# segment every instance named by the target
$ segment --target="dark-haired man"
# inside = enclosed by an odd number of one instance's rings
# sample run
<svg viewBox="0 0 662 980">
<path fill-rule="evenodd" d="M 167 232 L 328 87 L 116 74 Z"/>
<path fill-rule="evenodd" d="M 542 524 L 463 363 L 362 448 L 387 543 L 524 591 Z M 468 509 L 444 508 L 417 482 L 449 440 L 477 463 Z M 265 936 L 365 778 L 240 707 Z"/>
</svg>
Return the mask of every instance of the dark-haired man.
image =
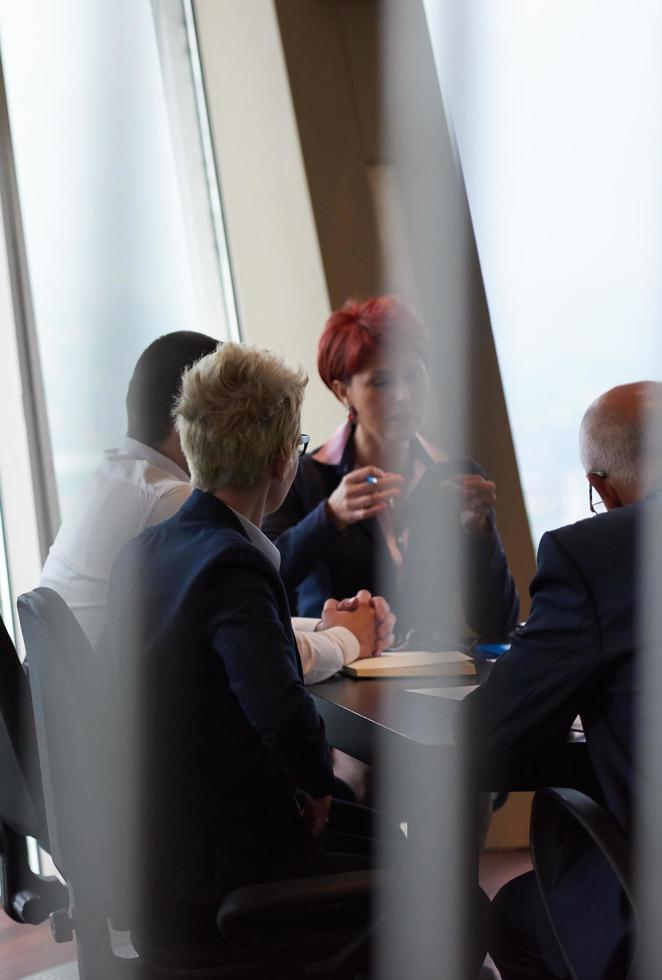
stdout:
<svg viewBox="0 0 662 980">
<path fill-rule="evenodd" d="M 191 494 L 189 475 L 171 413 L 185 368 L 216 349 L 218 340 L 197 332 L 179 331 L 160 337 L 147 347 L 136 364 L 127 392 L 127 436 L 122 450 L 110 450 L 82 492 L 75 515 L 62 525 L 46 559 L 40 584 L 58 592 L 72 610 L 91 643 L 96 645 L 105 619 L 111 568 L 121 548 L 136 535 L 174 515 Z M 295 620 L 293 624 L 307 684 L 325 679 L 346 664 L 388 644 L 394 620 L 384 600 L 375 597 L 372 608 L 338 609 L 336 603 L 328 603 L 321 620 Z"/>
</svg>

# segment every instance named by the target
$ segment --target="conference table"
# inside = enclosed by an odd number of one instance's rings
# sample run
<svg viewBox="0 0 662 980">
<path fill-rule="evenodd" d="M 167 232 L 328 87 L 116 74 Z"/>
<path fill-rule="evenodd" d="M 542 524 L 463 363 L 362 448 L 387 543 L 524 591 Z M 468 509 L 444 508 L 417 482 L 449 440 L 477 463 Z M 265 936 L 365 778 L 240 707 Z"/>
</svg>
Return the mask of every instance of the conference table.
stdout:
<svg viewBox="0 0 662 980">
<path fill-rule="evenodd" d="M 393 860 L 393 853 L 407 856 L 382 898 L 390 913 L 382 936 L 391 975 L 429 976 L 429 963 L 440 963 L 464 924 L 473 922 L 480 847 L 491 812 L 491 801 L 485 792 L 531 790 L 547 785 L 570 786 L 587 790 L 593 783 L 584 740 L 572 735 L 554 758 L 536 758 L 534 771 L 510 773 L 503 785 L 480 785 L 466 778 L 472 761 L 462 757 L 453 735 L 460 700 L 412 692 L 444 688 L 449 692 L 483 680 L 490 665 L 477 661 L 478 677 L 353 678 L 342 673 L 308 688 L 326 725 L 328 743 L 375 768 L 374 802 L 377 808 L 377 835 L 388 843 L 378 860 Z M 406 850 L 393 852 L 389 844 L 398 825 L 407 835 Z"/>
<path fill-rule="evenodd" d="M 458 751 L 454 735 L 454 724 L 461 701 L 413 692 L 461 687 L 481 682 L 489 672 L 490 664 L 477 662 L 477 677 L 443 677 L 375 678 L 357 679 L 341 673 L 308 688 L 325 723 L 328 743 L 366 764 L 373 765 L 380 760 L 397 760 L 403 765 L 420 765 L 423 761 L 430 767 L 456 762 Z M 481 786 L 486 791 L 507 791 L 530 790 L 549 785 L 562 785 L 585 789 L 591 784 L 592 776 L 583 736 L 570 732 L 566 746 L 552 756 L 538 757 L 531 769 L 509 774 L 504 785 Z"/>
</svg>

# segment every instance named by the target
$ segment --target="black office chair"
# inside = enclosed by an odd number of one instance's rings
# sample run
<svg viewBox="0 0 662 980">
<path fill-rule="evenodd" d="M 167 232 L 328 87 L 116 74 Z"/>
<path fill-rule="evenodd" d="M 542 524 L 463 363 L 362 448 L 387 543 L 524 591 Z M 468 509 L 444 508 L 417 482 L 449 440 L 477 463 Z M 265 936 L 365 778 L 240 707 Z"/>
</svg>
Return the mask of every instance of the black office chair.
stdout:
<svg viewBox="0 0 662 980">
<path fill-rule="evenodd" d="M 106 695 L 93 651 L 68 607 L 54 591 L 40 588 L 19 598 L 18 606 L 28 659 L 52 858 L 69 883 L 70 912 L 56 921 L 55 938 L 67 939 L 75 929 L 81 980 L 117 978 L 212 977 L 224 978 L 311 977 L 348 978 L 364 970 L 371 934 L 369 923 L 372 876 L 366 872 L 242 888 L 228 897 L 219 911 L 219 929 L 226 940 L 206 949 L 139 945 L 139 958 L 123 959 L 112 949 L 109 919 L 124 929 L 131 929 L 130 913 L 123 903 L 123 883 L 116 881 L 109 814 L 115 802 L 105 797 L 99 771 L 103 768 Z"/>
<path fill-rule="evenodd" d="M 530 841 L 534 870 L 544 905 L 554 934 L 573 980 L 584 980 L 580 967 L 569 953 L 550 905 L 549 898 L 556 883 L 564 871 L 569 854 L 571 860 L 577 846 L 583 849 L 594 848 L 613 874 L 632 913 L 633 930 L 636 934 L 636 915 L 633 897 L 630 844 L 622 831 L 607 812 L 592 799 L 576 789 L 564 788 L 544 788 L 536 792 L 532 805 Z M 635 975 L 632 962 L 626 976 Z"/>
<path fill-rule="evenodd" d="M 38 875 L 30 869 L 27 838 L 34 838 L 47 850 L 48 846 L 29 684 L 22 665 L 9 635 L 0 616 L 0 883 L 3 909 L 15 922 L 36 925 L 46 920 L 50 913 L 67 905 L 67 891 L 55 877 Z"/>
</svg>

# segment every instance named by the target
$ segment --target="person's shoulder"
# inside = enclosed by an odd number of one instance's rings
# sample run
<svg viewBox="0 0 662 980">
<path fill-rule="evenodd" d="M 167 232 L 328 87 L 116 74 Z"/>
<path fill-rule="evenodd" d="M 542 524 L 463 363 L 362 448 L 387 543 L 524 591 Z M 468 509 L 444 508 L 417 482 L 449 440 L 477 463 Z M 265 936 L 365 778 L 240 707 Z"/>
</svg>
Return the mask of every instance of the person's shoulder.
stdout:
<svg viewBox="0 0 662 980">
<path fill-rule="evenodd" d="M 154 462 L 125 455 L 117 455 L 116 457 L 108 456 L 104 468 L 109 480 L 129 486 L 141 493 L 155 499 L 160 499 L 174 492 L 183 495 L 190 493 L 191 489 L 189 482 L 158 465 Z"/>
<path fill-rule="evenodd" d="M 304 455 L 300 460 L 297 474 L 297 478 L 305 480 L 315 479 L 327 475 L 337 473 L 341 464 L 336 462 L 332 462 L 316 455 L 316 450 L 313 453 Z"/>
<path fill-rule="evenodd" d="M 628 577 L 632 574 L 636 553 L 638 527 L 641 516 L 641 506 L 637 504 L 615 509 L 547 532 L 541 539 L 538 551 L 538 567 L 550 567 L 557 562 L 570 560 L 586 580 L 595 581 L 606 576 L 610 579 Z"/>
<path fill-rule="evenodd" d="M 170 521 L 153 529 L 157 535 L 162 528 L 164 533 L 181 536 L 183 542 L 186 538 L 192 549 L 204 560 L 215 558 L 226 561 L 237 560 L 260 567 L 264 567 L 277 572 L 269 558 L 258 544 L 254 543 L 239 517 L 226 505 L 207 494 L 195 491 Z"/>
<path fill-rule="evenodd" d="M 126 562 L 137 561 L 158 562 L 160 567 L 171 556 L 171 567 L 205 570 L 222 566 L 255 570 L 259 574 L 271 576 L 278 574 L 265 555 L 252 543 L 241 529 L 233 526 L 195 520 L 191 520 L 185 506 L 168 519 L 148 528 L 123 547 L 120 557 Z"/>
<path fill-rule="evenodd" d="M 636 528 L 642 516 L 642 503 L 615 508 L 607 512 L 582 519 L 547 532 L 551 536 L 568 547 L 575 547 L 591 542 L 607 541 L 615 536 L 634 534 Z"/>
<path fill-rule="evenodd" d="M 166 519 L 176 512 L 192 491 L 190 483 L 148 461 L 115 451 L 104 453 L 104 461 L 92 476 L 83 494 L 87 500 L 102 503 L 105 509 L 114 509 L 120 514 L 132 515 L 137 530 Z"/>
<path fill-rule="evenodd" d="M 214 594 L 217 592 L 219 580 L 223 582 L 224 592 L 236 595 L 256 591 L 263 595 L 278 596 L 284 592 L 278 569 L 262 550 L 237 530 L 229 528 L 216 528 L 204 552 L 197 554 L 194 560 L 198 565 L 197 580 L 202 588 Z"/>
<path fill-rule="evenodd" d="M 329 462 L 319 458 L 314 454 L 307 454 L 301 458 L 293 486 L 297 492 L 304 496 L 317 492 L 327 495 L 329 487 L 340 480 L 340 468 L 339 464 Z"/>
</svg>

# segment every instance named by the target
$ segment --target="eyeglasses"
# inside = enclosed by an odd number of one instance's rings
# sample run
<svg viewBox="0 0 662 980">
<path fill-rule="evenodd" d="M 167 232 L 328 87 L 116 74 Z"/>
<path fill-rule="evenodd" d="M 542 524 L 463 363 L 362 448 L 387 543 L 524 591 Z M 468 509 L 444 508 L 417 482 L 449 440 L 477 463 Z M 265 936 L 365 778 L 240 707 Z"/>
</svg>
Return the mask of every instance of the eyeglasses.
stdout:
<svg viewBox="0 0 662 980">
<path fill-rule="evenodd" d="M 306 452 L 310 441 L 310 436 L 302 433 L 299 437 L 297 445 L 297 451 L 299 456 L 303 456 Z"/>
<path fill-rule="evenodd" d="M 589 508 L 592 514 L 597 515 L 606 511 L 606 506 L 602 500 L 600 499 L 593 501 L 593 487 L 589 480 Z M 607 475 L 606 471 L 599 470 L 597 471 L 592 471 L 587 474 L 587 476 L 594 475 L 604 479 Z"/>
</svg>

